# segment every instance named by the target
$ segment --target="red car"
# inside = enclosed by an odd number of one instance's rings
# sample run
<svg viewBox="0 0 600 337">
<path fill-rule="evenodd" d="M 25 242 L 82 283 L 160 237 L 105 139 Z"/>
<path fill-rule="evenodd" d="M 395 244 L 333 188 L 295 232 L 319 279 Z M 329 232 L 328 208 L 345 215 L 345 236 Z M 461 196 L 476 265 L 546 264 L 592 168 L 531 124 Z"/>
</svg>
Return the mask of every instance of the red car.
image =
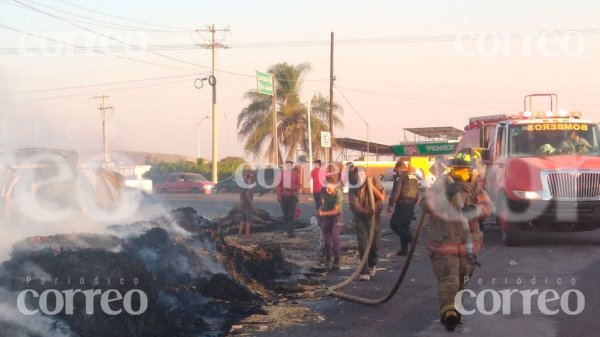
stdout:
<svg viewBox="0 0 600 337">
<path fill-rule="evenodd" d="M 175 192 L 182 192 L 203 193 L 207 194 L 211 192 L 215 184 L 199 174 L 185 173 L 170 173 L 161 177 L 161 178 L 155 185 L 154 191 L 162 193 Z"/>
</svg>

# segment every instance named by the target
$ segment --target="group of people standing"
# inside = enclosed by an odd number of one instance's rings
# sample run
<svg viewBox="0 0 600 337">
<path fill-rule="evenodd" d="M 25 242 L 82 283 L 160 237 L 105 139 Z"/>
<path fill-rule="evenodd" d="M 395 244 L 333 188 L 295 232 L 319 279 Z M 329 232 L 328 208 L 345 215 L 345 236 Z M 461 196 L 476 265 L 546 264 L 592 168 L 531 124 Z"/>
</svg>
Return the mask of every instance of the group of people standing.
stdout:
<svg viewBox="0 0 600 337">
<path fill-rule="evenodd" d="M 316 211 L 315 215 L 319 217 L 319 222 L 324 238 L 323 250 L 322 254 L 326 269 L 331 270 L 338 270 L 340 266 L 340 248 L 339 239 L 340 227 L 343 223 L 342 214 L 343 195 L 342 190 L 344 186 L 348 187 L 348 197 L 349 207 L 353 216 L 353 222 L 357 235 L 357 239 L 360 256 L 363 256 L 367 247 L 372 218 L 374 219 L 375 235 L 368 255 L 368 259 L 359 277 L 360 280 L 369 280 L 375 276 L 380 242 L 381 215 L 386 195 L 385 191 L 379 179 L 367 174 L 364 168 L 350 163 L 346 167 L 339 168 L 333 164 L 323 167 L 321 161 L 317 160 L 311 174 Z M 410 231 L 410 225 L 418 195 L 418 181 L 409 177 L 405 162 L 399 161 L 396 165 L 396 173 L 393 190 L 387 208 L 390 213 L 395 209 L 390 225 L 394 232 L 401 237 L 402 246 L 397 255 L 406 255 L 412 239 Z M 373 201 L 370 200 L 369 187 L 373 194 Z"/>
<path fill-rule="evenodd" d="M 491 200 L 482 188 L 477 169 L 477 161 L 481 159 L 478 153 L 470 148 L 458 152 L 453 160 L 442 168 L 442 160 L 437 160 L 431 171 L 436 171 L 437 178 L 419 201 L 419 189 L 417 177 L 410 173 L 406 164 L 401 160 L 396 163 L 393 187 L 387 205 L 387 212 L 391 213 L 390 228 L 400 237 L 401 245 L 397 255 L 407 255 L 413 241 L 410 226 L 417 201 L 424 214 L 429 214 L 429 228 L 427 248 L 438 286 L 440 322 L 450 331 L 463 320 L 455 305 L 455 298 L 458 292 L 467 286 L 466 282 L 472 275 L 477 264 L 476 258 L 482 246 L 483 236 L 478 222 L 491 214 Z M 339 236 L 342 224 L 343 187 L 348 186 L 349 208 L 352 212 L 360 256 L 368 255 L 368 259 L 358 279 L 366 281 L 375 276 L 380 242 L 381 215 L 386 195 L 380 180 L 367 174 L 364 168 L 350 163 L 346 169 L 330 164 L 325 167 L 317 160 L 311 174 L 316 212 L 324 239 L 322 255 L 326 270 L 340 270 L 340 245 Z M 287 162 L 283 170 L 282 180 L 276 190 L 284 217 L 284 225 L 289 237 L 294 236 L 293 227 L 299 190 L 301 186 L 300 172 L 294 168 L 292 162 Z M 368 254 L 366 251 L 372 223 L 375 227 L 375 234 Z M 251 204 L 252 194 L 247 192 L 241 195 L 242 201 Z M 240 236 L 244 227 L 240 224 Z M 252 181 L 253 177 L 249 175 L 248 180 Z"/>
<path fill-rule="evenodd" d="M 482 247 L 483 234 L 478 223 L 492 213 L 490 198 L 483 189 L 477 170 L 478 163 L 481 159 L 478 153 L 472 149 L 465 149 L 458 152 L 453 160 L 449 162 L 447 173 L 437 169 L 437 179 L 420 200 L 419 205 L 424 214 L 428 214 L 430 227 L 427 247 L 433 271 L 437 279 L 440 316 L 440 321 L 450 332 L 463 320 L 455 305 L 456 295 L 467 286 L 466 281 L 472 276 L 477 263 L 476 259 Z M 380 236 L 382 205 L 386 197 L 379 179 L 368 175 L 362 167 L 351 165 L 347 168 L 347 176 L 349 208 L 352 212 L 360 256 L 368 255 L 368 261 L 361 272 L 358 279 L 367 281 L 375 276 L 380 244 Z M 339 187 L 337 177 L 341 176 L 328 167 L 323 174 L 320 162 L 316 162 L 316 168 L 311 172 L 317 215 L 321 217 L 321 227 L 326 240 L 323 249 L 326 266 L 332 270 L 339 269 L 339 227 L 335 225 L 340 222 L 343 195 Z M 410 228 L 411 222 L 414 218 L 415 205 L 419 200 L 419 188 L 417 178 L 409 172 L 407 165 L 401 160 L 396 163 L 393 188 L 387 206 L 387 211 L 392 214 L 390 222 L 391 229 L 400 237 L 401 245 L 397 255 L 407 255 L 413 240 Z M 366 252 L 372 219 L 374 219 L 375 235 L 369 252 Z M 325 174 L 327 184 L 320 187 L 318 178 Z M 371 202 L 369 188 L 374 196 Z M 332 255 L 334 263 L 330 265 Z"/>
</svg>

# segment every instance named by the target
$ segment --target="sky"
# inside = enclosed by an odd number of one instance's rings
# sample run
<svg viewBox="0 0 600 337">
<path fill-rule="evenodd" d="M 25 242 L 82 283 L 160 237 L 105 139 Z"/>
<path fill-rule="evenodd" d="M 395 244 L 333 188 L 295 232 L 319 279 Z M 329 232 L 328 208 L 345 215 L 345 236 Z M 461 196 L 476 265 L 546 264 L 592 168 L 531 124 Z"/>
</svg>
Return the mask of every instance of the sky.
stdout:
<svg viewBox="0 0 600 337">
<path fill-rule="evenodd" d="M 279 62 L 310 63 L 313 67 L 305 79 L 302 96 L 306 101 L 317 91 L 329 96 L 329 45 L 325 42 L 312 47 L 298 41 L 328 41 L 331 32 L 335 33 L 334 71 L 336 76 L 334 98 L 344 109 L 344 128 L 334 130 L 334 136 L 367 139 L 366 127 L 359 115 L 369 123 L 370 140 L 391 145 L 405 140 L 404 127 L 465 126 L 469 117 L 499 114 L 515 114 L 523 110 L 523 96 L 532 93 L 558 93 L 560 109 L 580 111 L 589 119 L 600 120 L 600 26 L 597 22 L 600 4 L 594 1 L 432 1 L 249 1 L 173 1 L 0 0 L 0 148 L 40 146 L 81 149 L 102 149 L 101 126 L 95 96 L 106 94 L 114 110 L 109 114 L 109 148 L 196 156 L 196 124 L 211 112 L 210 87 L 194 88 L 194 79 L 208 74 L 212 54 L 206 49 L 138 51 L 130 46 L 191 45 L 209 42 L 207 33 L 193 31 L 213 24 L 218 28 L 230 28 L 228 33 L 217 33 L 217 39 L 232 48 L 218 50 L 216 59 L 218 104 L 217 109 L 219 156 L 244 156 L 243 143 L 237 136 L 237 116 L 248 103 L 242 95 L 256 86 L 255 73 Z M 211 119 L 200 123 L 200 156 L 211 159 Z M 39 35 L 72 44 L 68 47 L 39 37 Z M 72 53 L 73 45 L 84 47 L 85 53 Z M 277 47 L 271 42 L 288 42 L 293 46 Z M 156 32 L 175 28 L 177 32 Z M 548 109 L 540 102 L 536 109 Z M 137 81 L 117 85 L 107 83 Z M 144 29 L 131 32 L 131 26 Z M 105 53 L 90 53 L 91 48 Z"/>
</svg>

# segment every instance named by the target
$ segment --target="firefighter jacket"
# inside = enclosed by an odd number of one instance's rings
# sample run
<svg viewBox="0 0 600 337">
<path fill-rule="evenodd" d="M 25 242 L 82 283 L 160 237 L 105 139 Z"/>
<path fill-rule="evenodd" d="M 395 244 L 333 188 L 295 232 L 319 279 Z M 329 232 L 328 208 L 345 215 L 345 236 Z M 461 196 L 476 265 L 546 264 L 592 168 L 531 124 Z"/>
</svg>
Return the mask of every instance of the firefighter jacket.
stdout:
<svg viewBox="0 0 600 337">
<path fill-rule="evenodd" d="M 455 182 L 447 175 L 441 175 L 425 193 L 424 197 L 420 202 L 420 207 L 430 215 L 428 251 L 433 254 L 441 254 L 466 255 L 466 234 L 463 229 L 463 212 L 457 208 L 456 201 L 447 191 L 459 191 L 464 206 L 475 205 L 476 210 L 468 221 L 475 254 L 478 254 L 481 249 L 483 241 L 483 234 L 480 230 L 479 221 L 490 215 L 492 211 L 490 197 L 481 187 L 479 183 Z"/>
</svg>

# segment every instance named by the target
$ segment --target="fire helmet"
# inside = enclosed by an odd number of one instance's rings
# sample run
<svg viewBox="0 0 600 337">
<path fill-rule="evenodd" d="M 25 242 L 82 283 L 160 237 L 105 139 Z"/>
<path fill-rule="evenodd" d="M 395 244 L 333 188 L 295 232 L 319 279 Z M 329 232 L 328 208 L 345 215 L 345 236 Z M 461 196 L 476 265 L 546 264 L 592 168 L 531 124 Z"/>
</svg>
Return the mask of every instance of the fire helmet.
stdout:
<svg viewBox="0 0 600 337">
<path fill-rule="evenodd" d="M 454 159 L 448 164 L 451 168 L 451 175 L 456 179 L 467 182 L 471 180 L 473 170 L 477 168 L 477 160 L 480 159 L 480 155 L 472 148 L 464 148 L 457 153 Z"/>
<path fill-rule="evenodd" d="M 466 168 L 473 169 L 477 167 L 477 160 L 480 159 L 480 155 L 472 148 L 464 148 L 459 151 L 455 156 L 453 160 L 447 165 L 456 168 Z"/>
</svg>

